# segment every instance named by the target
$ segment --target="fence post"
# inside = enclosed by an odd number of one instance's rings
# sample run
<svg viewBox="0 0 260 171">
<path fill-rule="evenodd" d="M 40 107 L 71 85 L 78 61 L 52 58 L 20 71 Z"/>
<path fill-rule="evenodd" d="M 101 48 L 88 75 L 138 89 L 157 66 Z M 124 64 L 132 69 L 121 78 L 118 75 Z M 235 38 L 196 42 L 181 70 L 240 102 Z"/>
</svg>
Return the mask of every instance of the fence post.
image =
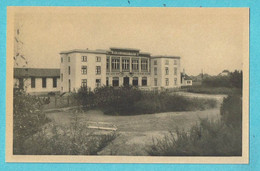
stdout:
<svg viewBox="0 0 260 171">
<path fill-rule="evenodd" d="M 67 104 L 69 107 L 69 96 L 67 96 Z"/>
<path fill-rule="evenodd" d="M 55 96 L 54 95 L 55 99 L 55 107 L 57 107 L 57 97 Z"/>
</svg>

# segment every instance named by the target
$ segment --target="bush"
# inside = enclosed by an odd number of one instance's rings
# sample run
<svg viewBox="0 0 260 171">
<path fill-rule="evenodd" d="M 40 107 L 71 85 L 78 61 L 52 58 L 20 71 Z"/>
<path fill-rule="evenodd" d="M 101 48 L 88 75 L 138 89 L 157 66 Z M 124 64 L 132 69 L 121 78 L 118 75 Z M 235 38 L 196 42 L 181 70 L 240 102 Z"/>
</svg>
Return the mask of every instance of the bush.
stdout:
<svg viewBox="0 0 260 171">
<path fill-rule="evenodd" d="M 66 126 L 50 124 L 44 129 L 43 129 L 26 141 L 25 146 L 26 154 L 31 155 L 95 155 L 105 147 L 118 136 L 115 132 L 105 134 L 98 134 L 92 130 L 87 127 L 89 126 L 85 123 L 79 122 L 76 114 L 70 125 Z"/>
<path fill-rule="evenodd" d="M 179 131 L 178 128 L 173 132 L 172 130 L 169 135 L 165 135 L 164 139 L 159 139 L 153 140 L 153 144 L 147 149 L 148 154 L 152 155 L 167 156 L 242 156 L 242 101 L 240 96 L 229 96 L 223 100 L 221 108 L 221 120 L 215 121 L 201 120 L 199 125 L 194 126 L 187 132 L 183 131 Z"/>
<path fill-rule="evenodd" d="M 23 154 L 25 153 L 25 149 L 23 147 L 24 142 L 31 136 L 39 131 L 43 125 L 50 121 L 47 117 L 46 119 L 45 113 L 41 110 L 42 105 L 45 104 L 45 101 L 37 97 L 32 96 L 27 94 L 22 90 L 16 89 L 14 89 L 13 102 L 13 153 L 16 154 Z"/>
<path fill-rule="evenodd" d="M 237 88 L 233 88 L 221 87 L 213 87 L 197 86 L 190 86 L 192 87 L 184 88 L 189 92 L 194 93 L 211 94 L 241 94 L 242 92 L 242 90 Z"/>
</svg>

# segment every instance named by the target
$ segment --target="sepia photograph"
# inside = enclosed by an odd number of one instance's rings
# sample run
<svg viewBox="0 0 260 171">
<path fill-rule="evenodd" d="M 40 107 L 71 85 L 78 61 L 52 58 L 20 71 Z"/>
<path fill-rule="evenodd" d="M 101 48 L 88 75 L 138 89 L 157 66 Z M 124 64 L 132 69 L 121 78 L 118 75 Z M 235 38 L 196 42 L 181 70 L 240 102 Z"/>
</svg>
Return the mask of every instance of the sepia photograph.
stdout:
<svg viewBox="0 0 260 171">
<path fill-rule="evenodd" d="M 249 8 L 171 8 L 69 7 L 7 7 L 7 73 L 6 162 L 67 162 L 108 163 L 248 163 L 249 157 L 249 14 Z"/>
</svg>

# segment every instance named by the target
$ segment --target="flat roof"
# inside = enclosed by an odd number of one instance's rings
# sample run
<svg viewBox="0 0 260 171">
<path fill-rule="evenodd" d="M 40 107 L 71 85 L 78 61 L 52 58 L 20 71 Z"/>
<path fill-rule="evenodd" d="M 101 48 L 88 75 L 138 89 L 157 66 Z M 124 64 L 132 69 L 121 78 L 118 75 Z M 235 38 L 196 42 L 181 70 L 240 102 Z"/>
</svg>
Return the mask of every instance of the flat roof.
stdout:
<svg viewBox="0 0 260 171">
<path fill-rule="evenodd" d="M 64 54 L 75 53 L 90 53 L 101 54 L 105 54 L 108 52 L 105 50 L 95 50 L 81 49 L 72 49 L 74 50 L 64 51 L 60 52 L 60 54 Z"/>
<path fill-rule="evenodd" d="M 182 57 L 178 56 L 151 56 L 151 58 L 167 58 L 180 59 Z"/>
<path fill-rule="evenodd" d="M 60 77 L 60 69 L 46 68 L 14 68 L 14 76 L 15 78 L 22 77 Z"/>
<path fill-rule="evenodd" d="M 115 50 L 128 51 L 132 51 L 139 52 L 140 50 L 139 49 L 129 48 L 124 48 L 114 47 L 110 47 L 110 50 Z"/>
</svg>

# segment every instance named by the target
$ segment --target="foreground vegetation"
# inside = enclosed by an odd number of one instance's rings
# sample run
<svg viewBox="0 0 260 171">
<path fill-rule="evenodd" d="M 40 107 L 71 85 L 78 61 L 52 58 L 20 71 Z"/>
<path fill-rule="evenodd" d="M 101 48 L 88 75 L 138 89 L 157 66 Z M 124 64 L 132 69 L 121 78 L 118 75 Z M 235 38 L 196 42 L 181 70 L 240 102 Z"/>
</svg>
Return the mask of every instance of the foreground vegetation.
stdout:
<svg viewBox="0 0 260 171">
<path fill-rule="evenodd" d="M 155 92 L 149 91 L 145 92 L 138 89 L 134 87 L 121 87 L 117 88 L 111 87 L 103 87 L 95 89 L 93 92 L 83 86 L 76 95 L 75 95 L 81 105 L 88 109 L 96 107 L 102 109 L 105 114 L 114 115 L 127 115 L 148 114 L 164 112 L 175 111 L 181 111 L 202 110 L 210 108 L 214 108 L 216 105 L 216 101 L 212 99 L 191 98 L 185 97 L 178 95 L 172 95 L 167 92 Z"/>
<path fill-rule="evenodd" d="M 242 101 L 239 95 L 231 95 L 225 98 L 221 107 L 221 120 L 216 121 L 202 120 L 201 119 L 200 123 L 192 127 L 188 132 L 184 131 L 180 131 L 177 127 L 176 130 L 172 131 L 162 139 L 153 140 L 153 145 L 149 146 L 147 150 L 148 154 L 152 155 L 161 156 L 242 156 Z"/>
</svg>

